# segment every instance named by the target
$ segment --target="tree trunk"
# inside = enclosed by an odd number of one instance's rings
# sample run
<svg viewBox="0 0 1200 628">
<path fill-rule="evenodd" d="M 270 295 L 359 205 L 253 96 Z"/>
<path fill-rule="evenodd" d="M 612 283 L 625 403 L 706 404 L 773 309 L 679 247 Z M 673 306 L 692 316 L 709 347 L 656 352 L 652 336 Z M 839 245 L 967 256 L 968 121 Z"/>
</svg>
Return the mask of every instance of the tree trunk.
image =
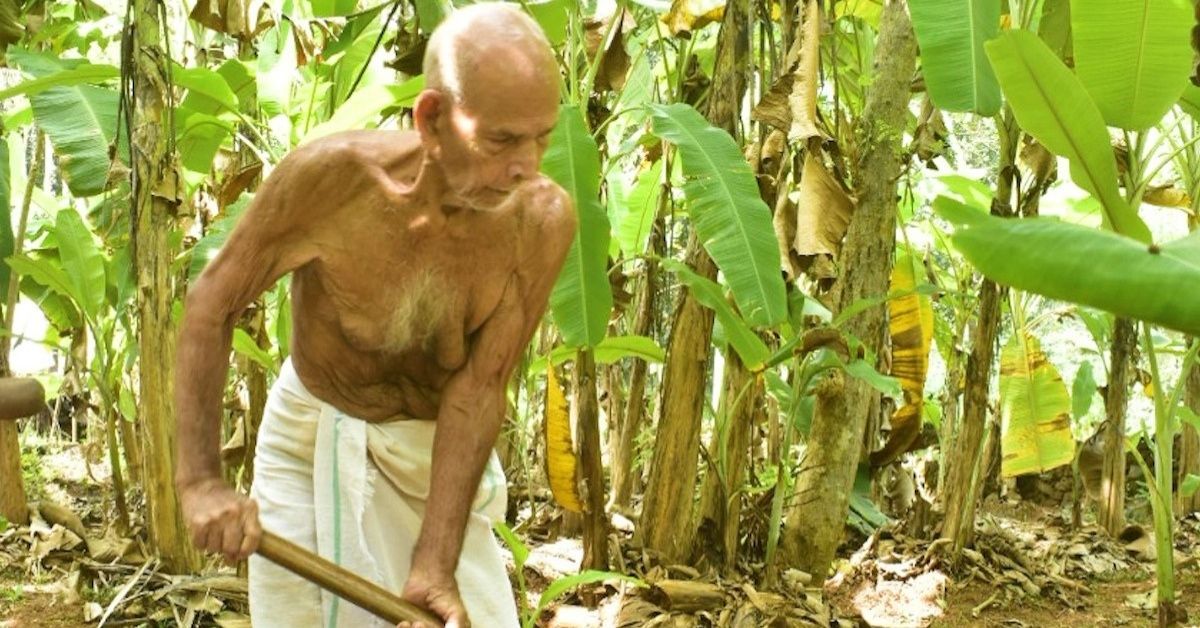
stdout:
<svg viewBox="0 0 1200 628">
<path fill-rule="evenodd" d="M 580 444 L 582 477 L 585 506 L 583 521 L 583 552 L 582 569 L 606 570 L 608 566 L 607 540 L 608 536 L 608 523 L 605 507 L 605 489 L 600 449 L 599 410 L 597 399 L 596 368 L 591 350 L 580 350 L 577 355 L 574 373 L 572 411 L 576 413 L 574 419 Z"/>
<path fill-rule="evenodd" d="M 1137 328 L 1133 321 L 1123 318 L 1115 318 L 1114 325 L 1109 376 L 1104 395 L 1106 418 L 1104 432 L 1104 453 L 1100 489 L 1098 517 L 1099 525 L 1115 538 L 1125 527 L 1125 484 L 1126 474 L 1125 427 L 1129 393 L 1132 362 L 1137 342 Z"/>
<path fill-rule="evenodd" d="M 27 496 L 24 489 L 19 434 L 15 421 L 7 420 L 0 420 L 0 517 L 10 522 L 26 526 L 29 522 L 29 512 L 27 504 Z M 7 377 L 11 375 L 9 364 L 9 341 L 6 337 L 0 343 L 3 349 L 0 353 L 0 377 Z M 8 320 L 10 330 L 12 316 L 10 307 Z"/>
<path fill-rule="evenodd" d="M 245 378 L 245 384 L 247 389 L 248 405 L 240 426 L 243 437 L 243 449 L 239 482 L 240 486 L 249 487 L 253 481 L 254 455 L 258 430 L 263 418 L 268 394 L 267 376 L 265 368 L 256 361 L 239 355 L 235 364 Z M 242 327 L 261 350 L 266 351 L 271 347 L 265 329 L 265 305 L 260 297 L 243 317 Z"/>
<path fill-rule="evenodd" d="M 688 557 L 691 547 L 691 525 L 701 427 L 705 400 L 711 337 L 714 314 L 686 292 L 676 312 L 667 352 L 659 422 L 641 519 L 640 536 L 646 546 L 660 552 L 668 561 L 680 561 Z M 740 107 L 746 84 L 745 75 L 749 50 L 749 0 L 733 0 L 727 4 L 718 40 L 715 76 L 708 103 L 707 119 L 736 138 Z M 717 268 L 693 232 L 689 238 L 686 263 L 699 275 L 715 281 Z"/>
<path fill-rule="evenodd" d="M 1006 291 L 985 277 L 979 288 L 979 312 L 971 332 L 971 346 L 966 365 L 962 409 L 962 423 L 946 461 L 946 480 L 939 493 L 944 497 L 945 514 L 940 538 L 952 540 L 952 555 L 957 557 L 963 548 L 972 541 L 976 499 L 984 470 L 979 470 L 987 417 L 990 382 L 998 333 L 1001 305 Z M 1019 132 L 1011 112 L 1006 109 L 1001 134 L 1001 161 L 996 194 L 991 211 L 993 215 L 1008 216 L 1012 213 L 1010 205 Z"/>
<path fill-rule="evenodd" d="M 133 120 L 131 127 L 134 262 L 136 267 L 139 346 L 139 416 L 143 424 L 146 479 L 147 522 L 151 540 L 168 570 L 179 572 L 193 571 L 198 565 L 197 556 L 188 541 L 174 487 L 176 433 L 173 392 L 175 326 L 171 314 L 176 290 L 171 268 L 173 253 L 170 242 L 183 183 L 177 169 L 168 122 L 165 66 L 169 61 L 161 46 L 160 5 L 144 0 L 133 0 L 134 35 Z"/>
<path fill-rule="evenodd" d="M 648 365 L 644 360 L 635 360 L 632 365 L 624 419 L 621 423 L 611 463 L 613 488 L 612 505 L 615 509 L 628 509 L 631 500 L 634 472 L 634 459 L 635 441 L 647 411 L 645 390 Z M 651 233 L 651 255 L 646 260 L 632 333 L 641 336 L 650 336 L 654 320 L 658 282 L 658 266 L 655 256 L 661 256 L 665 251 L 665 231 L 662 208 L 667 204 L 667 196 L 665 192 L 660 198 L 659 217 L 654 221 Z"/>
<path fill-rule="evenodd" d="M 905 2 L 893 0 L 884 8 L 874 59 L 875 74 L 858 127 L 862 155 L 855 178 L 858 205 L 851 219 L 839 261 L 842 272 L 830 293 L 834 312 L 841 312 L 856 301 L 887 294 L 896 233 L 896 180 L 900 174 L 900 146 L 908 112 L 911 79 L 915 68 L 916 45 Z M 783 535 L 782 549 L 785 563 L 813 575 L 818 582 L 824 579 L 842 536 L 872 398 L 878 395 L 867 383 L 835 371 L 818 384 L 817 401 L 806 454 L 800 468 Z M 877 356 L 884 340 L 885 305 L 878 304 L 847 320 L 844 331 L 861 340 Z"/>
<path fill-rule="evenodd" d="M 268 392 L 267 373 L 265 368 L 254 360 L 248 360 L 241 370 L 245 374 L 249 403 L 243 426 L 244 444 L 241 485 L 248 488 L 253 480 L 255 450 L 258 430 L 263 418 Z M 269 350 L 270 344 L 266 330 L 265 300 L 260 296 L 246 314 L 245 329 L 258 346 L 265 351 Z M 236 173 L 259 163 L 259 159 L 244 141 L 239 145 Z M 239 107 L 248 120 L 256 115 L 258 106 L 252 89 L 249 96 L 239 98 Z M 255 62 L 256 53 L 252 44 L 245 40 L 239 40 L 239 58 L 248 64 Z M 247 188 L 255 190 L 262 176 L 257 174 Z"/>
<path fill-rule="evenodd" d="M 1200 434 L 1195 427 L 1185 424 L 1181 436 L 1178 484 L 1190 475 L 1200 475 Z M 1186 406 L 1200 416 L 1200 364 L 1193 366 L 1187 380 L 1184 402 Z M 1181 491 L 1177 497 L 1176 516 L 1184 516 L 1193 512 L 1200 512 L 1200 491 L 1189 497 L 1184 497 Z"/>
<path fill-rule="evenodd" d="M 963 367 L 962 352 L 954 348 L 951 355 L 944 357 L 946 364 L 946 373 L 944 386 L 940 396 L 942 418 L 939 434 L 940 448 L 943 453 L 954 450 L 958 437 L 960 399 L 962 394 L 962 383 L 965 377 Z M 947 482 L 947 464 L 938 464 L 936 480 L 938 489 L 937 498 L 939 510 L 943 509 L 945 492 L 940 490 Z M 965 328 L 958 328 L 955 338 L 960 338 Z"/>
<path fill-rule="evenodd" d="M 111 473 L 112 489 L 117 518 L 118 529 L 121 534 L 128 534 L 131 528 L 126 499 L 126 494 L 120 454 L 117 442 L 117 421 L 120 420 L 115 409 L 106 403 L 102 411 L 105 429 L 106 446 L 108 450 Z"/>
<path fill-rule="evenodd" d="M 701 424 L 705 401 L 710 343 L 714 314 L 687 293 L 671 318 L 675 321 L 668 344 L 661 401 L 661 412 L 641 517 L 640 531 L 645 545 L 662 553 L 668 561 L 683 561 L 691 547 L 689 535 Z M 716 266 L 693 234 L 690 238 L 686 263 L 699 274 L 710 279 L 716 279 Z"/>
<path fill-rule="evenodd" d="M 713 430 L 709 453 L 711 457 L 709 470 L 702 485 L 698 522 L 693 555 L 709 555 L 713 559 L 713 564 L 730 573 L 736 564 L 742 500 L 737 493 L 743 482 L 748 449 L 756 411 L 764 404 L 764 389 L 761 380 L 748 370 L 734 351 L 728 350 L 726 358 L 724 392 L 724 422 Z"/>
<path fill-rule="evenodd" d="M 1189 474 L 1200 475 L 1200 431 L 1195 427 L 1185 424 L 1181 434 L 1180 461 L 1178 481 L 1180 484 Z M 1185 405 L 1200 416 L 1200 362 L 1193 365 L 1187 380 L 1184 398 Z M 1183 516 L 1192 512 L 1200 512 L 1200 491 L 1189 497 L 1183 497 L 1181 491 L 1177 498 L 1176 515 Z M 1200 229 L 1200 214 L 1197 206 L 1198 202 L 1193 194 L 1193 213 L 1189 218 L 1189 228 L 1193 231 Z M 1200 4 L 1196 10 L 1200 13 Z"/>
<path fill-rule="evenodd" d="M 15 422 L 0 420 L 0 516 L 9 521 L 23 525 L 29 524 L 29 514 L 24 486 L 20 452 L 19 435 Z M 14 254 L 20 254 L 23 249 L 28 216 L 32 201 L 32 194 L 35 183 L 44 168 L 45 140 L 43 133 L 39 130 L 35 135 L 34 162 L 31 166 L 22 202 L 18 228 L 14 235 Z M 10 366 L 11 332 L 14 328 L 15 309 L 18 298 L 18 275 L 10 270 L 10 276 L 4 303 L 4 329 L 7 333 L 0 340 L 0 377 L 11 376 Z M 7 144 L 0 133 L 0 154 L 3 158 L 3 165 L 8 163 Z"/>
<path fill-rule="evenodd" d="M 29 523 L 29 514 L 26 495 L 24 490 L 18 431 L 14 421 L 0 421 L 0 482 L 0 517 L 17 524 L 25 525 Z"/>
</svg>

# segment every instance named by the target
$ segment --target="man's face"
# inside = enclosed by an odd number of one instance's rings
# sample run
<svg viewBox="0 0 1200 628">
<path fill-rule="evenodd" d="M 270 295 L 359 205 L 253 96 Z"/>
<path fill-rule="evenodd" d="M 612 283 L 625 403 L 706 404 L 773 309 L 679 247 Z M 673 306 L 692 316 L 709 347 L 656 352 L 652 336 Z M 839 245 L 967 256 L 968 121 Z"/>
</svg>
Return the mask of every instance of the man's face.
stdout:
<svg viewBox="0 0 1200 628">
<path fill-rule="evenodd" d="M 452 192 L 468 206 L 481 210 L 495 209 L 502 204 L 516 187 L 537 175 L 541 159 L 558 116 L 558 86 L 551 81 L 521 81 L 511 74 L 478 80 L 467 91 L 462 102 L 445 101 L 448 107 L 438 133 L 440 152 L 439 161 Z"/>
</svg>

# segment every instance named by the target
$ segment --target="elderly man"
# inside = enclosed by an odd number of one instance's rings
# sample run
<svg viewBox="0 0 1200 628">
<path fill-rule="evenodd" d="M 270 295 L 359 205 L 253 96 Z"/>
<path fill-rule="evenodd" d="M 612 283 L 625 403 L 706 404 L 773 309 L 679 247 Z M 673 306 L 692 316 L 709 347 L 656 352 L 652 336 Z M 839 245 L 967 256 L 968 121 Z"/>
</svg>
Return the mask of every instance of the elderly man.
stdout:
<svg viewBox="0 0 1200 628">
<path fill-rule="evenodd" d="M 492 450 L 505 414 L 505 383 L 545 310 L 548 296 L 575 233 L 575 215 L 565 191 L 538 174 L 538 165 L 558 116 L 559 80 L 551 48 L 536 24 L 509 4 L 479 4 L 453 13 L 431 37 L 425 61 L 427 88 L 414 103 L 415 131 L 363 131 L 340 134 L 305 145 L 278 163 L 220 253 L 189 291 L 178 349 L 179 466 L 177 480 L 186 521 L 197 547 L 235 561 L 253 553 L 264 527 L 397 591 L 440 616 L 451 626 L 517 626 L 516 610 L 489 520 L 504 511 L 504 480 Z M 272 390 L 258 440 L 253 500 L 239 495 L 221 480 L 218 435 L 231 335 L 240 311 L 288 272 L 292 272 L 293 350 Z M 251 618 L 257 628 L 372 625 L 360 610 L 254 556 L 250 565 Z"/>
</svg>

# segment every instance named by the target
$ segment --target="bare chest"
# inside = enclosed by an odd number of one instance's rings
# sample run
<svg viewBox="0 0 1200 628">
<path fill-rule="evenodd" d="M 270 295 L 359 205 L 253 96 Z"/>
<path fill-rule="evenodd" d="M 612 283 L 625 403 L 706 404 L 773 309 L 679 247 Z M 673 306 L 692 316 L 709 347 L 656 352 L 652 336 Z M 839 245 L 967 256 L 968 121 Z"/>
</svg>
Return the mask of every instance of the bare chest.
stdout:
<svg viewBox="0 0 1200 628">
<path fill-rule="evenodd" d="M 329 250 L 317 272 L 328 311 L 346 343 L 356 350 L 402 361 L 415 357 L 433 361 L 444 370 L 456 370 L 467 360 L 471 336 L 495 309 L 516 266 L 517 242 L 515 231 L 505 221 L 485 220 L 469 225 L 459 225 L 431 234 L 416 230 L 378 225 L 372 229 L 355 229 L 361 235 Z"/>
</svg>

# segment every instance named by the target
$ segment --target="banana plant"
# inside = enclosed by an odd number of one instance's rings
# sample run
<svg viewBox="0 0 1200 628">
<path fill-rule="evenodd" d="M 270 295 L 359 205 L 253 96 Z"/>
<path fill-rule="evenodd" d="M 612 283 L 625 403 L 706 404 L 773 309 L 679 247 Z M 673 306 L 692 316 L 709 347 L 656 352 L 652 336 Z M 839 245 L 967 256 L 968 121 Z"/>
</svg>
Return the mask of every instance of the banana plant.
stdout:
<svg viewBox="0 0 1200 628">
<path fill-rule="evenodd" d="M 128 266 L 120 267 L 103 251 L 94 234 L 76 210 L 65 208 L 58 211 L 46 237 L 46 246 L 37 254 L 10 256 L 6 261 L 13 270 L 35 282 L 58 298 L 53 302 L 66 311 L 65 315 L 46 308 L 49 319 L 59 322 L 78 320 L 94 340 L 95 356 L 87 372 L 91 387 L 100 395 L 114 485 L 114 495 L 121 527 L 128 529 L 129 521 L 117 442 L 117 421 L 122 420 L 122 399 L 129 396 L 122 392 L 122 374 L 133 346 L 126 306 L 132 296 L 133 286 Z M 128 254 L 115 257 L 128 263 Z"/>
</svg>

